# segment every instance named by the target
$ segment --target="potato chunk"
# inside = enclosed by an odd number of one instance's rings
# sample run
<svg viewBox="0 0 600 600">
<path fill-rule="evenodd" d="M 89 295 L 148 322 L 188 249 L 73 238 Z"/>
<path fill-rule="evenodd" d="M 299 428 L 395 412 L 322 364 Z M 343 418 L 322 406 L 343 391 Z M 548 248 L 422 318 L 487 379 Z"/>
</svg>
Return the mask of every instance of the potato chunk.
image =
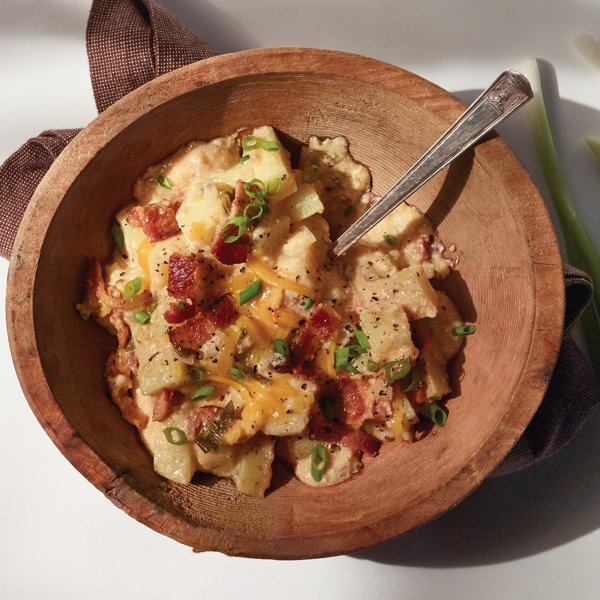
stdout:
<svg viewBox="0 0 600 600">
<path fill-rule="evenodd" d="M 270 485 L 272 474 L 272 463 L 274 459 L 274 441 L 266 437 L 260 436 L 256 436 L 239 448 L 239 453 L 237 463 L 231 475 L 234 482 L 238 490 L 242 493 L 256 497 L 263 497 L 266 490 Z"/>
</svg>

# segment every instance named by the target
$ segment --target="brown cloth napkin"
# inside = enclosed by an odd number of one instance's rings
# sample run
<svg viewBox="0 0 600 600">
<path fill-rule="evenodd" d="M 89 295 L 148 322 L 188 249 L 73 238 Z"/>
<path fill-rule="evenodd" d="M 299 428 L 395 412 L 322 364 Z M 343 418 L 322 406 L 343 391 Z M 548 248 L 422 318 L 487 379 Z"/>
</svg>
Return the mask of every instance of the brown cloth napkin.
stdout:
<svg viewBox="0 0 600 600">
<path fill-rule="evenodd" d="M 152 0 L 93 0 L 87 30 L 87 46 L 93 89 L 97 108 L 100 113 L 120 98 L 153 78 L 185 65 L 215 55 L 213 51 L 172 15 Z M 600 400 L 600 391 L 588 364 L 570 336 L 570 328 L 590 299 L 592 282 L 587 274 L 567 265 L 564 270 L 567 301 L 565 319 L 565 335 L 556 366 L 543 402 L 527 429 L 494 475 L 506 474 L 523 468 L 552 454 L 571 440 Z M 20 221 L 33 192 L 52 163 L 64 148 L 77 134 L 79 130 L 49 130 L 30 140 L 12 155 L 0 168 L 0 256 L 9 257 Z"/>
</svg>

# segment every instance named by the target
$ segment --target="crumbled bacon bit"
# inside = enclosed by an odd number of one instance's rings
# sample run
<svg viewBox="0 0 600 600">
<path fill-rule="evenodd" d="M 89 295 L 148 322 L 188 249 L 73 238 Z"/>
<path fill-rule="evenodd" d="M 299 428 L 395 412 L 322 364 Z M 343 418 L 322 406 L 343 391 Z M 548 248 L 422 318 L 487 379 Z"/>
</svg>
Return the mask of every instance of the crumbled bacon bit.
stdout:
<svg viewBox="0 0 600 600">
<path fill-rule="evenodd" d="M 342 409 L 344 417 L 344 422 L 350 425 L 360 425 L 364 420 L 366 402 L 364 392 L 364 386 L 361 386 L 358 380 L 353 378 L 344 378 L 338 379 L 336 383 L 342 400 Z"/>
<path fill-rule="evenodd" d="M 432 257 L 432 247 L 433 237 L 428 234 L 423 234 L 415 243 L 415 252 L 418 258 L 418 261 L 422 263 L 423 262 L 430 261 Z"/>
<path fill-rule="evenodd" d="M 195 316 L 197 309 L 196 305 L 186 302 L 171 302 L 168 308 L 163 315 L 166 322 L 170 324 L 179 324 Z"/>
<path fill-rule="evenodd" d="M 339 327 L 341 321 L 340 317 L 336 311 L 320 303 L 313 311 L 308 319 L 298 332 L 291 344 L 291 358 L 294 365 L 300 366 L 309 361 L 313 360 L 318 350 L 324 342 L 331 340 L 334 336 Z"/>
<path fill-rule="evenodd" d="M 174 253 L 169 257 L 167 290 L 171 297 L 182 300 L 188 299 L 197 300 L 199 293 L 201 277 L 200 276 L 200 265 L 196 259 L 192 256 L 185 256 L 178 253 Z"/>
<path fill-rule="evenodd" d="M 125 348 L 130 338 L 130 331 L 129 327 L 124 320 L 123 316 L 123 312 L 120 310 L 113 309 L 109 316 L 109 320 L 111 324 L 114 328 L 116 332 L 119 348 Z"/>
<path fill-rule="evenodd" d="M 405 393 L 410 402 L 416 404 L 425 404 L 429 402 L 427 396 L 427 392 L 425 384 L 415 390 Z"/>
<path fill-rule="evenodd" d="M 315 414 L 311 418 L 308 424 L 308 435 L 311 439 L 321 441 L 327 443 L 336 443 L 344 446 L 356 453 L 361 452 L 369 455 L 373 455 L 377 454 L 380 444 L 380 442 L 361 429 L 354 429 L 350 427 L 327 421 L 319 414 Z"/>
<path fill-rule="evenodd" d="M 391 403 L 393 395 L 392 388 L 386 385 L 384 376 L 355 376 L 342 371 L 335 382 L 338 394 L 342 401 L 342 409 L 344 417 L 344 422 L 350 425 L 361 425 L 366 419 L 383 420 L 392 414 Z"/>
<path fill-rule="evenodd" d="M 217 329 L 222 329 L 230 325 L 236 320 L 238 313 L 236 306 L 230 295 L 224 295 L 209 307 L 201 310 L 197 315 L 189 319 L 184 323 L 178 327 L 169 330 L 168 335 L 171 343 L 177 352 L 186 353 L 197 350 L 201 346 L 209 339 Z"/>
<path fill-rule="evenodd" d="M 150 241 L 154 242 L 163 240 L 177 234 L 181 231 L 176 219 L 176 213 L 180 206 L 180 202 L 163 201 L 159 203 L 142 206 L 134 207 L 127 218 L 127 222 L 133 227 L 141 227 L 144 232 Z"/>
<path fill-rule="evenodd" d="M 251 241 L 248 234 L 244 234 L 237 240 L 231 243 L 226 243 L 222 237 L 222 227 L 218 233 L 211 247 L 212 254 L 223 264 L 228 265 L 240 264 L 247 261 L 251 250 Z"/>
<path fill-rule="evenodd" d="M 179 390 L 168 388 L 164 388 L 160 394 L 153 397 L 154 398 L 153 421 L 162 421 L 170 416 L 175 410 L 184 400 L 184 395 Z"/>
</svg>

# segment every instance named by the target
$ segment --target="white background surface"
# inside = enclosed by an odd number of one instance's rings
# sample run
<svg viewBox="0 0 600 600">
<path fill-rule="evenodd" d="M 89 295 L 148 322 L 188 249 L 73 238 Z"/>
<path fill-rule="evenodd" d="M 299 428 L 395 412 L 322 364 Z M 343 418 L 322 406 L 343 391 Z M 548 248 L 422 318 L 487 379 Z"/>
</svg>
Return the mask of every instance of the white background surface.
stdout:
<svg viewBox="0 0 600 600">
<path fill-rule="evenodd" d="M 0 372 L 2 412 L 0 435 L 0 597 L 9 599 L 192 598 L 268 598 L 419 599 L 590 598 L 600 595 L 600 416 L 595 414 L 572 445 L 558 456 L 523 473 L 487 482 L 460 506 L 428 526 L 356 555 L 301 562 L 280 562 L 230 558 L 216 554 L 193 554 L 191 550 L 142 526 L 111 504 L 64 459 L 37 423 L 22 394 L 12 366 L 3 316 L 0 322 Z M 600 37 L 600 2 L 591 0 L 437 0 L 379 0 L 162 0 L 162 4 L 177 14 L 221 53 L 252 47 L 286 45 L 326 47 L 369 55 L 408 68 L 469 100 L 504 68 L 517 65 L 524 57 L 536 56 L 549 62 L 555 70 L 560 94 L 551 102 L 563 161 L 580 210 L 600 246 L 600 176 L 580 137 L 585 133 L 600 133 L 600 75 L 585 64 L 573 48 L 572 39 L 585 31 Z M 84 39 L 89 0 L 0 0 L 0 162 L 29 137 L 47 128 L 69 128 L 84 125 L 95 116 Z M 501 130 L 547 196 L 525 131 L 518 116 Z M 2 316 L 8 263 L 0 259 L 0 299 Z"/>
</svg>

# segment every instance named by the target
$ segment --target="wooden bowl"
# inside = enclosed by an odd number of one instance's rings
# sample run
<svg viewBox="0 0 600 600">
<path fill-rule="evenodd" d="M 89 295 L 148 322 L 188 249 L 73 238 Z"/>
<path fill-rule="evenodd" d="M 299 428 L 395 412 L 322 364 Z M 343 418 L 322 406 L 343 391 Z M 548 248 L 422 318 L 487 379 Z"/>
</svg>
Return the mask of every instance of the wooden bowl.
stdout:
<svg viewBox="0 0 600 600">
<path fill-rule="evenodd" d="M 473 491 L 508 452 L 538 408 L 555 362 L 562 332 L 564 291 L 556 239 L 543 202 L 524 169 L 499 138 L 489 138 L 415 194 L 412 201 L 438 223 L 443 240 L 457 246 L 460 263 L 446 285 L 468 320 L 476 320 L 478 328 L 453 366 L 455 396 L 449 403 L 448 425 L 414 444 L 388 443 L 357 477 L 332 489 L 310 489 L 280 470 L 264 500 L 240 495 L 228 481 L 200 475 L 190 486 L 177 485 L 155 474 L 148 451 L 105 394 L 102 371 L 115 340 L 94 324 L 80 319 L 73 306 L 82 296 L 86 261 L 92 257 L 108 258 L 111 246 L 109 224 L 116 211 L 131 199 L 133 181 L 146 168 L 190 140 L 214 138 L 243 127 L 270 123 L 292 139 L 305 141 L 310 134 L 347 136 L 354 156 L 372 169 L 375 193 L 383 193 L 463 111 L 464 105 L 444 90 L 402 69 L 364 57 L 314 49 L 267 49 L 221 56 L 185 67 L 145 85 L 104 112 L 84 130 L 59 157 L 37 189 L 23 221 L 12 256 L 8 287 L 8 318 L 11 347 L 19 378 L 33 411 L 56 445 L 80 472 L 118 506 L 153 529 L 200 550 L 214 550 L 233 555 L 281 558 L 317 557 L 347 552 L 395 536 L 440 515 Z"/>
</svg>

